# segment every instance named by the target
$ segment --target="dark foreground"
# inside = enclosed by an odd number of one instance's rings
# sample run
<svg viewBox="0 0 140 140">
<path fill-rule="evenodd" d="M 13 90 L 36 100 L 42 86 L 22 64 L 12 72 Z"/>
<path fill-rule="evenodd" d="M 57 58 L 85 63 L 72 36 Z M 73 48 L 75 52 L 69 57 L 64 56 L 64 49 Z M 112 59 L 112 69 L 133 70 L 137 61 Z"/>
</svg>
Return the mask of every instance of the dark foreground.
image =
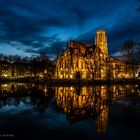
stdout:
<svg viewBox="0 0 140 140">
<path fill-rule="evenodd" d="M 6 83 L 0 85 L 0 138 L 21 139 L 49 139 L 54 140 L 58 139 L 65 140 L 75 140 L 79 139 L 90 140 L 121 140 L 128 139 L 126 140 L 138 139 L 140 135 L 139 133 L 140 119 L 140 84 L 119 85 L 115 85 L 109 86 L 105 85 L 87 86 L 60 86 L 50 87 L 45 84 L 23 83 Z"/>
</svg>

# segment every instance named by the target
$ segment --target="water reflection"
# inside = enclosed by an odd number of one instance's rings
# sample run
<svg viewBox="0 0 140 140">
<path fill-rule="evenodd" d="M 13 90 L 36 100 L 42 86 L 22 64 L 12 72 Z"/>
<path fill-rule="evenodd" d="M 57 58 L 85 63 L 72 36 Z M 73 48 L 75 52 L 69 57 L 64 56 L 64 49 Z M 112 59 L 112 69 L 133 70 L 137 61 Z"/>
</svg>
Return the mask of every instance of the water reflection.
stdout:
<svg viewBox="0 0 140 140">
<path fill-rule="evenodd" d="M 139 89 L 138 85 L 114 85 L 109 87 L 105 85 L 101 85 L 103 86 L 96 86 L 92 87 L 88 86 L 80 87 L 56 87 L 55 90 L 56 98 L 56 102 L 58 109 L 62 111 L 67 114 L 67 117 L 70 122 L 73 123 L 86 118 L 91 117 L 96 120 L 96 128 L 97 132 L 103 133 L 101 132 L 106 132 L 108 127 L 109 113 L 109 106 L 117 100 L 121 100 L 127 97 L 131 96 L 135 96 L 139 95 Z"/>
<path fill-rule="evenodd" d="M 123 105 L 122 107 L 124 111 L 122 112 L 126 112 L 126 106 L 132 107 L 136 105 L 136 104 L 135 100 L 131 97 L 138 97 L 140 94 L 140 85 L 116 85 L 108 86 L 104 85 L 96 86 L 85 86 L 79 87 L 81 86 L 57 87 L 49 87 L 45 84 L 26 83 L 6 83 L 4 84 L 0 84 L 0 113 L 2 113 L 2 108 L 8 106 L 8 107 L 12 106 L 16 106 L 15 107 L 20 109 L 21 110 L 20 106 L 27 105 L 32 105 L 32 106 L 35 111 L 46 115 L 44 112 L 48 109 L 53 108 L 52 112 L 59 115 L 61 113 L 65 114 L 68 122 L 72 124 L 74 124 L 77 122 L 85 120 L 88 118 L 92 118 L 95 123 L 97 133 L 106 133 L 109 127 L 110 111 L 110 107 L 117 102 Z"/>
<path fill-rule="evenodd" d="M 0 87 L 0 108 L 1 108 L 6 105 L 11 106 L 9 105 L 13 105 L 17 107 L 22 103 L 27 105 L 28 104 L 33 105 L 34 109 L 41 113 L 42 112 L 46 109 L 54 93 L 53 89 L 49 87 L 48 88 L 45 84 L 39 85 L 33 83 L 29 84 L 21 83 L 9 83 L 7 84 L 1 84 Z"/>
</svg>

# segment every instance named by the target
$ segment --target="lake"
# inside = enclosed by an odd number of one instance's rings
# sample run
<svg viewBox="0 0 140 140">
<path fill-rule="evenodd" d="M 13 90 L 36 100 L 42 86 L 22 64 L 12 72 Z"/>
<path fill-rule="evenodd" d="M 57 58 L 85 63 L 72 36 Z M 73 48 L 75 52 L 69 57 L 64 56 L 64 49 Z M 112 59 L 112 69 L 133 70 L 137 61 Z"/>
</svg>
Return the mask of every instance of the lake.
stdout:
<svg viewBox="0 0 140 140">
<path fill-rule="evenodd" d="M 136 139 L 139 137 L 140 115 L 140 84 L 118 85 L 113 85 L 109 86 L 105 85 L 87 86 L 55 86 L 51 87 L 46 84 L 24 83 L 4 83 L 0 85 L 0 137 L 15 139 L 49 139 L 74 140 L 78 139 L 87 140 L 113 140 Z"/>
</svg>

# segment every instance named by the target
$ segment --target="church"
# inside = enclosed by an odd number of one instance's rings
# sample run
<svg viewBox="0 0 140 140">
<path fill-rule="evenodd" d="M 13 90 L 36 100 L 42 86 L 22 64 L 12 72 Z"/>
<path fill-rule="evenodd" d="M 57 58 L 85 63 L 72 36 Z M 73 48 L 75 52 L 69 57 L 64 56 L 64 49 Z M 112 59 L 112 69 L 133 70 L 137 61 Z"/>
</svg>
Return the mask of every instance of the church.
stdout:
<svg viewBox="0 0 140 140">
<path fill-rule="evenodd" d="M 67 43 L 67 46 L 65 51 L 60 54 L 58 54 L 56 64 L 55 75 L 55 79 L 91 79 L 102 80 L 118 78 L 133 78 L 138 75 L 137 70 L 139 66 L 137 65 L 139 64 L 133 64 L 133 66 L 128 62 L 127 62 L 120 60 L 114 59 L 113 57 L 109 57 L 108 52 L 108 47 L 106 31 L 104 30 L 97 30 L 95 38 L 95 43 L 92 45 L 85 44 L 77 41 L 71 40 Z"/>
</svg>

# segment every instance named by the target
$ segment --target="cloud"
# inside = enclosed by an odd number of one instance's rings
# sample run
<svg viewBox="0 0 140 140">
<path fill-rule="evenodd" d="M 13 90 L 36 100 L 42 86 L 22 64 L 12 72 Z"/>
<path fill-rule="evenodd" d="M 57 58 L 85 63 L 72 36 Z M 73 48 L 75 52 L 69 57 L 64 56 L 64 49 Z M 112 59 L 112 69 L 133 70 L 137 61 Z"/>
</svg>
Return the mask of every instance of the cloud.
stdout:
<svg viewBox="0 0 140 140">
<path fill-rule="evenodd" d="M 113 52 L 117 50 L 119 47 L 115 48 L 125 39 L 131 37 L 139 39 L 139 22 L 140 24 L 139 13 L 135 11 L 138 6 L 139 2 L 136 0 L 133 1 L 129 0 L 120 0 L 114 1 L 110 0 L 106 0 L 106 2 L 102 0 L 95 1 L 93 0 L 77 0 L 73 1 L 59 0 L 40 0 L 42 1 L 34 0 L 23 0 L 25 1 L 13 0 L 12 2 L 9 0 L 1 0 L 0 9 L 0 49 L 3 48 L 3 44 L 7 44 L 8 48 L 4 52 L 8 54 L 11 48 L 10 46 L 12 41 L 16 42 L 18 43 L 11 47 L 15 49 L 15 55 L 20 53 L 16 50 L 20 50 L 25 55 L 39 54 L 43 52 L 47 53 L 51 56 L 56 56 L 57 52 L 65 48 L 66 42 L 70 39 L 75 39 L 84 42 L 93 44 L 96 30 L 100 28 L 105 28 L 107 31 L 110 50 Z M 19 45 L 18 48 L 16 45 Z"/>
<path fill-rule="evenodd" d="M 38 54 L 40 55 L 41 54 L 47 53 L 50 57 L 55 56 L 56 57 L 58 53 L 62 51 L 64 48 L 65 50 L 66 43 L 61 41 L 57 41 L 53 42 L 49 44 L 41 44 L 41 47 L 36 48 L 38 49 L 33 49 L 35 48 L 33 44 L 32 49 L 26 49 L 26 53 L 27 52 Z"/>
<path fill-rule="evenodd" d="M 136 9 L 137 12 L 140 12 L 140 7 L 139 5 Z"/>
</svg>

